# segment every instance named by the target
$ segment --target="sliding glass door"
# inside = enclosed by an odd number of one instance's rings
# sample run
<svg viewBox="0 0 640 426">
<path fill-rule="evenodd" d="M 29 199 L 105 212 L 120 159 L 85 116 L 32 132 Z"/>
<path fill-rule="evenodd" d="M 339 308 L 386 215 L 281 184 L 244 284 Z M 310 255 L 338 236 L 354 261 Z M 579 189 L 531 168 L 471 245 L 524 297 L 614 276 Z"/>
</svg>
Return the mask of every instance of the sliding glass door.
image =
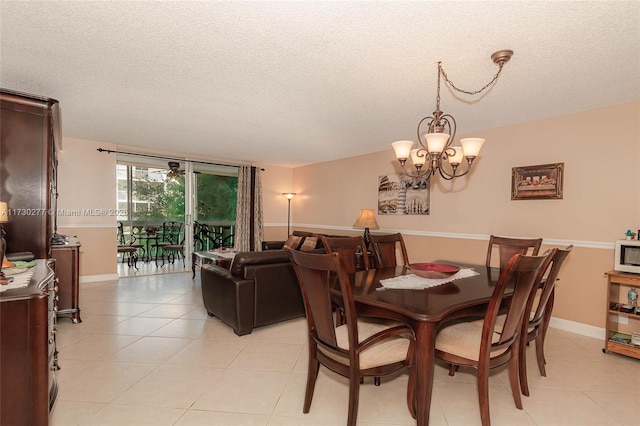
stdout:
<svg viewBox="0 0 640 426">
<path fill-rule="evenodd" d="M 122 224 L 119 239 L 128 243 L 133 240 L 142 246 L 138 255 L 141 260 L 155 263 L 158 258 L 163 256 L 161 247 L 163 243 L 184 244 L 185 265 L 189 267 L 192 251 L 209 250 L 222 247 L 227 248 L 233 247 L 235 227 L 237 188 L 237 168 L 189 161 L 179 162 L 177 167 L 171 167 L 164 161 L 129 155 L 119 155 L 117 167 L 117 186 L 118 210 L 123 214 L 117 218 Z M 166 232 L 169 227 L 174 231 Z"/>
<path fill-rule="evenodd" d="M 209 250 L 217 248 L 231 248 L 234 244 L 235 223 L 236 217 L 237 183 L 238 183 L 237 168 L 233 167 L 225 167 L 201 164 L 194 164 L 194 204 L 193 213 L 194 225 L 193 230 L 194 234 L 193 251 Z"/>
</svg>

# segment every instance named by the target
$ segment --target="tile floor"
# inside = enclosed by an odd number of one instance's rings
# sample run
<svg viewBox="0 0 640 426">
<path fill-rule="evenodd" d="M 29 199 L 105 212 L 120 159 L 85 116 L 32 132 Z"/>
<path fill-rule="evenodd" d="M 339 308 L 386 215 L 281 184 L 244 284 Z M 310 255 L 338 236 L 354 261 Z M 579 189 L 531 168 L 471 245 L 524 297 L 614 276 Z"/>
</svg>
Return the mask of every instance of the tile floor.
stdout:
<svg viewBox="0 0 640 426">
<path fill-rule="evenodd" d="M 58 324 L 59 372 L 59 394 L 49 423 L 55 426 L 90 425 L 345 425 L 348 391 L 346 380 L 322 368 L 309 415 L 302 413 L 307 361 L 304 318 L 257 329 L 250 335 L 239 337 L 217 319 L 208 317 L 202 306 L 199 277 L 192 281 L 190 272 L 123 278 L 116 281 L 80 284 L 81 325 L 62 318 Z M 530 397 L 524 397 L 524 410 L 515 409 L 505 371 L 499 371 L 490 378 L 491 419 L 494 425 L 640 425 L 640 361 L 616 355 L 602 354 L 602 341 L 552 329 L 547 338 L 548 377 L 540 378 L 535 362 L 529 362 Z M 431 425 L 480 425 L 474 373 L 462 369 L 452 379 L 443 365 L 437 365 L 431 414 Z M 361 387 L 358 425 L 415 425 L 406 408 L 405 398 L 407 375 L 384 379 L 379 388 L 368 382 Z M 528 358 L 534 360 L 532 346 Z"/>
</svg>

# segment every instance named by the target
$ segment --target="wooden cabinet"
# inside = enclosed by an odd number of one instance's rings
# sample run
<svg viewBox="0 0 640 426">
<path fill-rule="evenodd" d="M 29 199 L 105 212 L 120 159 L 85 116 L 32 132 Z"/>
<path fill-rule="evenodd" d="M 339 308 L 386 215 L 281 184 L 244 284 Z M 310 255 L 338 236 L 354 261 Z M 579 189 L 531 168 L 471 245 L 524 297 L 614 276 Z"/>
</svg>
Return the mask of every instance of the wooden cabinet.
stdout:
<svg viewBox="0 0 640 426">
<path fill-rule="evenodd" d="M 27 287 L 10 289 L 0 292 L 0 425 L 47 425 L 49 413 L 55 401 L 58 387 L 55 374 L 58 368 L 55 336 L 56 330 L 56 318 L 55 277 L 49 261 L 39 260 Z"/>
<path fill-rule="evenodd" d="M 32 252 L 36 258 L 48 258 L 50 254 L 51 237 L 55 230 L 56 208 L 56 144 L 59 139 L 59 108 L 57 100 L 0 89 L 0 200 L 8 203 L 10 220 L 3 226 L 6 232 L 7 252 Z"/>
<path fill-rule="evenodd" d="M 640 292 L 640 274 L 627 273 L 614 271 L 610 271 L 606 273 L 608 277 L 607 306 L 607 312 L 605 342 L 605 346 L 602 352 L 612 352 L 640 359 L 640 344 L 633 344 L 632 337 L 635 332 L 640 338 L 640 315 L 638 311 L 630 312 L 624 312 L 622 306 L 627 303 L 627 297 L 628 291 L 633 288 Z"/>
<path fill-rule="evenodd" d="M 77 239 L 72 237 L 67 244 L 61 245 L 53 245 L 51 249 L 51 256 L 55 261 L 55 271 L 58 281 L 58 290 L 57 317 L 69 317 L 74 323 L 82 322 L 80 317 L 79 298 L 79 263 L 80 243 Z"/>
</svg>

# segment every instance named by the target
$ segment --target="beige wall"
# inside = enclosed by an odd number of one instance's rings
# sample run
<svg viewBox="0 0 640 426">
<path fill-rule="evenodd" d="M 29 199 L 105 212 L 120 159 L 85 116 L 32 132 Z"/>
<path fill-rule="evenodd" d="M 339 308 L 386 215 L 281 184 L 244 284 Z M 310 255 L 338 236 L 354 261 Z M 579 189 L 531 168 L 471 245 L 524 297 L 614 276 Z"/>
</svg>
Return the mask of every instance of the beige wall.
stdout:
<svg viewBox="0 0 640 426">
<path fill-rule="evenodd" d="M 262 191 L 263 203 L 264 239 L 267 240 L 286 240 L 287 236 L 287 199 L 281 194 L 289 192 L 295 192 L 293 187 L 292 178 L 292 169 L 288 168 L 271 165 L 261 165 L 265 170 L 261 173 L 263 193 Z M 297 196 L 292 199 L 291 210 L 291 221 L 293 224 L 294 218 L 294 206 L 297 200 Z"/>
<path fill-rule="evenodd" d="M 524 237 L 543 237 L 549 246 L 575 244 L 576 248 L 566 263 L 558 290 L 554 317 L 597 327 L 604 327 L 605 281 L 603 273 L 613 266 L 613 241 L 622 237 L 627 229 L 640 230 L 640 166 L 640 102 L 480 132 L 475 135 L 487 140 L 471 175 L 448 183 L 436 177 L 432 185 L 430 216 L 376 215 L 382 232 L 404 232 L 411 261 L 442 259 L 483 262 L 489 234 Z M 296 227 L 350 231 L 360 208 L 376 208 L 378 176 L 398 171 L 391 147 L 384 152 L 297 168 L 293 172 L 294 192 L 298 193 L 293 207 Z M 511 201 L 511 167 L 561 162 L 565 164 L 564 198 L 560 200 L 529 200 Z"/>
<path fill-rule="evenodd" d="M 116 252 L 116 216 L 113 210 L 116 204 L 116 162 L 115 155 L 97 152 L 97 148 L 116 149 L 113 145 L 78 139 L 64 138 L 62 150 L 58 152 L 58 233 L 77 236 L 82 245 L 80 251 L 80 277 L 94 277 L 93 279 L 117 277 Z"/>
</svg>

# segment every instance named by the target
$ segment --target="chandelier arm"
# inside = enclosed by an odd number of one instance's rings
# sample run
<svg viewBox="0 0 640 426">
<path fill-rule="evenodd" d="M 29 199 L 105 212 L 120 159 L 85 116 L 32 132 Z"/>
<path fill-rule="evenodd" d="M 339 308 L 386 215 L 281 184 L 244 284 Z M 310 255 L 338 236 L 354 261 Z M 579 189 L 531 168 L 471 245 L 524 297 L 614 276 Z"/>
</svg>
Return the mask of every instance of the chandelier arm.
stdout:
<svg viewBox="0 0 640 426">
<path fill-rule="evenodd" d="M 422 142 L 420 131 L 421 126 L 424 121 L 430 119 L 432 123 L 435 118 L 432 116 L 426 116 L 420 120 L 417 126 L 416 133 L 417 131 L 417 138 L 418 142 L 422 148 L 426 150 L 428 154 L 430 152 L 429 151 L 426 144 Z"/>
<path fill-rule="evenodd" d="M 415 179 L 428 175 L 432 174 L 434 170 L 433 169 L 430 161 L 428 161 L 428 167 L 419 170 L 414 172 L 408 171 L 405 169 L 405 165 L 403 163 L 399 164 L 401 165 L 402 173 L 406 176 L 411 177 L 409 178 Z"/>
<path fill-rule="evenodd" d="M 481 89 L 473 91 L 468 91 L 458 88 L 448 77 L 446 73 L 443 68 L 439 64 L 439 71 L 445 79 L 446 83 L 456 91 L 470 95 L 475 95 L 481 93 L 489 87 L 493 85 L 496 81 L 501 73 L 504 63 L 498 64 L 499 68 L 498 72 L 494 76 L 491 81 L 481 88 Z"/>
</svg>

